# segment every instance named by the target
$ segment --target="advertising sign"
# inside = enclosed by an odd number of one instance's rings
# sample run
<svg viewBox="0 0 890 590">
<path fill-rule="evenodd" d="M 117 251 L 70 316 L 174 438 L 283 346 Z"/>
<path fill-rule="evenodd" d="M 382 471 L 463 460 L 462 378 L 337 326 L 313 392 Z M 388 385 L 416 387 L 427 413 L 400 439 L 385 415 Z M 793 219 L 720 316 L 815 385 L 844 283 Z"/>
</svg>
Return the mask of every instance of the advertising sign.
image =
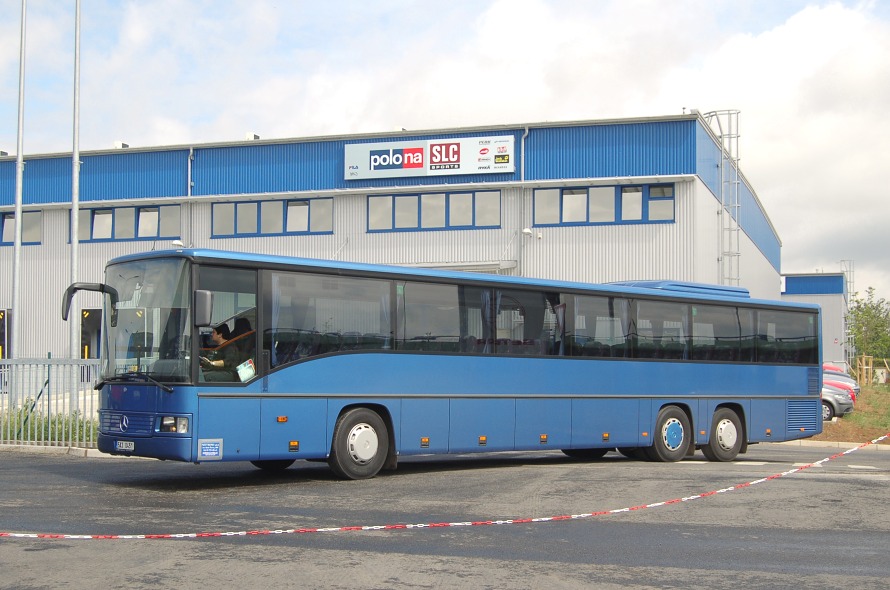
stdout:
<svg viewBox="0 0 890 590">
<path fill-rule="evenodd" d="M 514 137 L 510 135 L 464 138 L 389 142 L 381 143 L 346 144 L 344 154 L 345 165 L 344 176 L 345 180 L 381 178 L 504 173 L 515 173 Z"/>
</svg>

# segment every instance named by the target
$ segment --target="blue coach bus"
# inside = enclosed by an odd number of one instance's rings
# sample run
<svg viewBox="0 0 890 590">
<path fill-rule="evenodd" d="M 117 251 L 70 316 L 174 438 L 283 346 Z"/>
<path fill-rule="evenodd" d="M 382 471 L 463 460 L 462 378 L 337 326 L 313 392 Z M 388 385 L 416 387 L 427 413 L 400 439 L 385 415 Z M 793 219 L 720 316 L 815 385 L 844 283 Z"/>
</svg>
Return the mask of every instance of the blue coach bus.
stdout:
<svg viewBox="0 0 890 590">
<path fill-rule="evenodd" d="M 684 283 L 644 282 L 600 285 L 182 248 L 124 256 L 108 262 L 104 283 L 75 283 L 64 293 L 63 319 L 77 290 L 104 292 L 98 447 L 105 453 L 195 462 L 248 461 L 263 469 L 285 469 L 298 459 L 325 460 L 340 478 L 361 479 L 395 467 L 399 456 L 520 450 L 560 450 L 571 457 L 598 458 L 611 451 L 655 461 L 677 461 L 700 449 L 709 460 L 730 461 L 752 443 L 804 438 L 821 432 L 820 312 L 818 306 L 751 299 L 745 289 Z"/>
</svg>

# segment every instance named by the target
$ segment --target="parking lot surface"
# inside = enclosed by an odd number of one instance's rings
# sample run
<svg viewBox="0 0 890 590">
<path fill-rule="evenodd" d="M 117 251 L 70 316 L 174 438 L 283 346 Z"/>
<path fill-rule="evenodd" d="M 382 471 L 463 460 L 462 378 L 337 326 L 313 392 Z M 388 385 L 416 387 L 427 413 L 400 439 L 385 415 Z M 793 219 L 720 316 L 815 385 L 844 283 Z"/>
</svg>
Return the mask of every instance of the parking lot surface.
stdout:
<svg viewBox="0 0 890 590">
<path fill-rule="evenodd" d="M 598 461 L 576 461 L 557 452 L 413 458 L 400 461 L 399 469 L 365 481 L 338 481 L 323 463 L 299 462 L 284 472 L 268 473 L 240 463 L 197 465 L 146 460 L 40 453 L 0 447 L 0 587 L 192 587 L 198 582 L 224 588 L 262 583 L 268 587 L 372 588 L 581 588 L 772 588 L 786 586 L 800 588 L 885 588 L 890 575 L 890 510 L 890 451 L 869 446 L 841 456 L 842 449 L 814 446 L 756 445 L 734 463 L 711 463 L 698 456 L 673 464 L 634 461 L 613 453 Z"/>
</svg>

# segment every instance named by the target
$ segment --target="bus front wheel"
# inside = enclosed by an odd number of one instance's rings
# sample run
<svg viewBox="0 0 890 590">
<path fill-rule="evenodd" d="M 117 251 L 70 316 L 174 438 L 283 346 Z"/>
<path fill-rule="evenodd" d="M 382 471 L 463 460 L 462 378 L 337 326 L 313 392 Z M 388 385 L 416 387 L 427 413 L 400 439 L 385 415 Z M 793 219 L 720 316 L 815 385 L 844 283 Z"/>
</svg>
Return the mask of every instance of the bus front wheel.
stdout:
<svg viewBox="0 0 890 590">
<path fill-rule="evenodd" d="M 386 460 L 389 448 L 389 438 L 385 421 L 375 412 L 366 408 L 354 408 L 344 413 L 338 420 L 333 432 L 332 445 L 328 463 L 333 472 L 341 478 L 354 480 L 372 478 L 380 471 Z"/>
<path fill-rule="evenodd" d="M 656 420 L 653 445 L 645 449 L 646 454 L 651 461 L 664 462 L 676 462 L 685 457 L 691 438 L 691 425 L 685 412 L 676 406 L 665 406 L 659 413 Z"/>
<path fill-rule="evenodd" d="M 729 462 L 735 459 L 740 452 L 743 442 L 743 432 L 740 419 L 735 412 L 727 408 L 719 408 L 714 415 L 708 445 L 703 445 L 701 449 L 706 458 L 711 461 Z"/>
</svg>

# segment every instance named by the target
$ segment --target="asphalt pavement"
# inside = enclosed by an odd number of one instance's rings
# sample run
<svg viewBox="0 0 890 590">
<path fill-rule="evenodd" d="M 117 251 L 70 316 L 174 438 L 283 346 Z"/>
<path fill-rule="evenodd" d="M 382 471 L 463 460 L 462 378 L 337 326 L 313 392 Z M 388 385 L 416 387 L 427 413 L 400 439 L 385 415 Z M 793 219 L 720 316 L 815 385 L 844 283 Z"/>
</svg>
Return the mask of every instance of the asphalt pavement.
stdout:
<svg viewBox="0 0 890 590">
<path fill-rule="evenodd" d="M 890 577 L 890 510 L 890 447 L 804 443 L 756 445 L 734 463 L 710 463 L 699 455 L 672 465 L 635 461 L 612 452 L 600 461 L 577 461 L 556 452 L 420 457 L 401 460 L 398 470 L 364 481 L 338 481 L 324 463 L 299 462 L 281 473 L 267 473 L 241 463 L 191 464 L 95 456 L 94 452 L 0 448 L 0 588 L 211 587 L 418 588 L 885 588 Z"/>
</svg>

